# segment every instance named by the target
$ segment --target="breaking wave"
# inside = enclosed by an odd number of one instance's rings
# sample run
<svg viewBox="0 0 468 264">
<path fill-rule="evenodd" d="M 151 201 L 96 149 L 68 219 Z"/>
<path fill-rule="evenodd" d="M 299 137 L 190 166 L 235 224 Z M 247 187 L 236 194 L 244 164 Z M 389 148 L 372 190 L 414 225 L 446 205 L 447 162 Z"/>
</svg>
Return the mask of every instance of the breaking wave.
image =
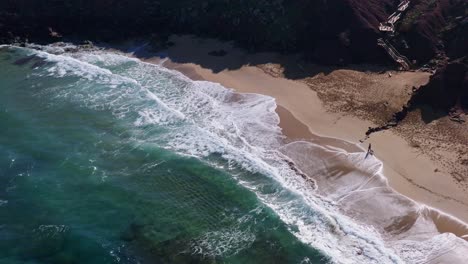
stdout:
<svg viewBox="0 0 468 264">
<path fill-rule="evenodd" d="M 349 151 L 336 146 L 323 146 L 310 142 L 301 141 L 285 144 L 281 132 L 274 98 L 257 94 L 240 94 L 215 83 L 203 81 L 192 81 L 180 73 L 119 54 L 107 51 L 85 51 L 71 52 L 48 46 L 41 51 L 25 48 L 9 47 L 47 61 L 46 71 L 38 71 L 26 78 L 45 75 L 55 78 L 67 78 L 79 84 L 80 89 L 49 87 L 37 90 L 37 96 L 47 96 L 58 104 L 65 101 L 74 103 L 79 107 L 101 111 L 111 111 L 115 117 L 127 121 L 132 138 L 140 144 L 153 145 L 171 150 L 183 155 L 193 156 L 230 173 L 241 185 L 255 193 L 259 200 L 273 210 L 297 238 L 328 256 L 333 263 L 461 263 L 468 252 L 468 242 L 450 233 L 440 233 L 437 227 L 433 210 L 396 193 L 388 185 L 382 173 L 382 163 L 373 157 L 364 160 L 362 151 Z M 192 243 L 193 254 L 224 255 L 234 254 L 253 243 L 256 237 L 245 228 L 234 228 L 205 233 Z"/>
</svg>

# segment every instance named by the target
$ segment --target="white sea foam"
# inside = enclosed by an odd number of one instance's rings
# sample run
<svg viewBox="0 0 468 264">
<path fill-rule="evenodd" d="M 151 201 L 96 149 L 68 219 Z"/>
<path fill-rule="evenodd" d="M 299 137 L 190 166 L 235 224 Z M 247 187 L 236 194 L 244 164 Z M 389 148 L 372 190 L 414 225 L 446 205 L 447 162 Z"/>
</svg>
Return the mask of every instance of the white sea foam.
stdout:
<svg viewBox="0 0 468 264">
<path fill-rule="evenodd" d="M 431 220 L 420 213 L 422 206 L 395 193 L 389 188 L 382 172 L 382 163 L 375 158 L 363 159 L 362 153 L 349 153 L 342 149 L 322 146 L 306 142 L 296 142 L 282 147 L 279 119 L 275 111 L 276 105 L 273 98 L 255 94 L 238 94 L 217 84 L 201 81 L 192 81 L 179 73 L 110 52 L 97 51 L 92 53 L 80 52 L 70 55 L 55 55 L 36 51 L 37 55 L 56 63 L 48 69 L 48 74 L 57 78 L 78 77 L 83 79 L 82 89 L 78 91 L 59 91 L 60 98 L 69 98 L 81 101 L 85 106 L 100 109 L 108 108 L 119 118 L 129 119 L 142 132 L 137 136 L 183 154 L 204 158 L 216 153 L 227 161 L 228 169 L 234 170 L 238 168 L 255 173 L 260 173 L 269 178 L 251 177 L 245 174 L 236 174 L 239 183 L 254 192 L 261 201 L 275 211 L 280 218 L 288 225 L 291 232 L 302 241 L 318 249 L 337 263 L 434 263 L 441 260 L 457 260 L 468 252 L 467 242 L 450 234 L 439 234 Z M 247 245 L 253 240 L 252 233 L 230 229 L 214 231 L 200 238 L 197 250 L 203 254 L 231 254 L 240 244 Z M 297 174 L 287 162 L 292 159 L 300 170 L 316 180 L 318 191 L 305 179 Z M 154 139 L 146 129 L 156 125 L 164 127 L 168 132 Z M 397 220 L 408 221 L 405 217 L 414 213 L 414 220 L 410 226 L 399 226 Z M 86 85 L 86 80 L 103 84 L 97 91 Z"/>
<path fill-rule="evenodd" d="M 216 231 L 211 231 L 204 234 L 199 238 L 194 241 L 192 245 L 193 253 L 211 257 L 216 256 L 228 256 L 236 254 L 242 250 L 242 249 L 247 248 L 255 241 L 255 235 L 249 230 L 243 230 L 235 228 L 228 228 Z"/>
</svg>

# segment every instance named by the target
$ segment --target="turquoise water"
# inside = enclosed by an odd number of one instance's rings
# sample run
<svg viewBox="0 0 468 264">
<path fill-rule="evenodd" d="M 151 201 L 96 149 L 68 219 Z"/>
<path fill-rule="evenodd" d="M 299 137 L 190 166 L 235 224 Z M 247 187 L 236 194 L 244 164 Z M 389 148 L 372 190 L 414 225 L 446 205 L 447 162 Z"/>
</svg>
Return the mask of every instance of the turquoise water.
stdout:
<svg viewBox="0 0 468 264">
<path fill-rule="evenodd" d="M 281 192 L 280 185 L 259 170 L 254 168 L 228 150 L 242 143 L 240 137 L 227 144 L 234 132 L 223 138 L 209 135 L 219 133 L 213 128 L 223 126 L 216 118 L 227 119 L 208 115 L 206 104 L 223 106 L 204 97 L 189 107 L 186 102 L 198 100 L 186 80 L 172 72 L 119 56 L 105 55 L 91 55 L 80 60 L 87 60 L 86 64 L 62 55 L 57 56 L 24 48 L 2 47 L 0 54 L 0 263 L 326 263 L 328 258 L 293 235 L 294 227 L 285 223 L 252 189 L 256 186 L 263 189 L 262 194 Z M 246 98 L 239 98 L 217 88 L 219 94 L 210 96 L 225 102 L 236 102 L 238 108 L 250 104 L 253 108 L 265 102 L 269 105 L 269 99 L 257 98 L 250 103 Z M 265 116 L 265 124 L 276 121 L 274 117 Z M 215 126 L 209 127 L 203 122 L 215 122 Z"/>
<path fill-rule="evenodd" d="M 292 263 L 465 263 L 468 243 L 452 234 L 439 232 L 427 208 L 393 191 L 382 173 L 382 163 L 374 157 L 364 158 L 365 152 L 342 149 L 346 142 L 326 145 L 303 141 L 286 143 L 280 129 L 275 100 L 271 97 L 255 94 L 240 94 L 214 83 L 191 80 L 177 72 L 107 50 L 80 50 L 70 44 L 48 46 L 31 45 L 27 48 L 0 46 L 0 263 Z"/>
</svg>

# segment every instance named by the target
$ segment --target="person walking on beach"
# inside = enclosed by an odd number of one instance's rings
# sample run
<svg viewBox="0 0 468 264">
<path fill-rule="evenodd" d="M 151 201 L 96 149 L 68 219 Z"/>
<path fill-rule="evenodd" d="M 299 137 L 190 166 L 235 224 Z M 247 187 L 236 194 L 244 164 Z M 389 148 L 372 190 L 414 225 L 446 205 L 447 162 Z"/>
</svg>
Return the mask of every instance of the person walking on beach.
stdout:
<svg viewBox="0 0 468 264">
<path fill-rule="evenodd" d="M 373 149 L 372 151 L 371 143 L 369 143 L 367 154 L 366 153 L 365 160 L 369 155 L 373 155 L 374 153 Z"/>
</svg>

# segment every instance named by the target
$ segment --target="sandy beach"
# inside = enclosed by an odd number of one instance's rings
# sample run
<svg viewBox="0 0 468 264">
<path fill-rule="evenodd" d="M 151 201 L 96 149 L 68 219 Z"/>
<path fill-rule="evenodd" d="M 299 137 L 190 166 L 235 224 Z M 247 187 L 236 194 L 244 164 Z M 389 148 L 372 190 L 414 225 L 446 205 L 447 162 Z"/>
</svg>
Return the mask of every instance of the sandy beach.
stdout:
<svg viewBox="0 0 468 264">
<path fill-rule="evenodd" d="M 331 111 L 320 98 L 318 93 L 312 89 L 305 74 L 299 78 L 289 79 L 287 70 L 278 71 L 284 64 L 290 68 L 298 67 L 300 72 L 304 67 L 297 57 L 266 53 L 249 54 L 242 50 L 234 47 L 230 44 L 212 40 L 193 38 L 189 36 L 181 36 L 170 39 L 175 44 L 156 56 L 136 52 L 136 56 L 148 62 L 162 64 L 166 67 L 177 70 L 195 80 L 205 80 L 218 83 L 242 93 L 258 93 L 274 97 L 278 105 L 277 112 L 281 118 L 280 126 L 289 140 L 305 139 L 310 140 L 320 140 L 322 145 L 332 141 L 336 144 L 345 144 L 347 148 L 355 148 L 358 144 L 363 152 L 371 142 L 376 157 L 384 163 L 384 174 L 392 188 L 398 192 L 416 201 L 446 213 L 466 223 L 468 222 L 468 192 L 464 186 L 454 181 L 449 173 L 440 168 L 433 158 L 414 147 L 408 141 L 393 130 L 388 130 L 374 134 L 368 139 L 362 142 L 369 127 L 376 126 L 373 122 L 341 110 Z M 430 74 L 422 72 L 383 72 L 379 71 L 365 72 L 359 69 L 334 70 L 329 68 L 324 68 L 322 73 L 319 68 L 312 70 L 321 78 L 338 74 L 355 74 L 359 80 L 361 75 L 369 79 L 376 92 L 367 96 L 371 98 L 380 96 L 378 88 L 393 97 L 390 90 L 394 85 L 410 91 L 413 86 L 419 86 L 427 82 Z M 450 231 L 462 236 L 468 233 L 466 227 L 442 224 L 448 220 L 436 216 L 440 219 L 439 232 Z M 224 50 L 227 54 L 223 56 L 208 55 L 214 50 Z M 337 139 L 341 139 L 357 145 L 350 144 Z M 396 98 L 396 100 L 402 101 L 406 98 Z"/>
</svg>

